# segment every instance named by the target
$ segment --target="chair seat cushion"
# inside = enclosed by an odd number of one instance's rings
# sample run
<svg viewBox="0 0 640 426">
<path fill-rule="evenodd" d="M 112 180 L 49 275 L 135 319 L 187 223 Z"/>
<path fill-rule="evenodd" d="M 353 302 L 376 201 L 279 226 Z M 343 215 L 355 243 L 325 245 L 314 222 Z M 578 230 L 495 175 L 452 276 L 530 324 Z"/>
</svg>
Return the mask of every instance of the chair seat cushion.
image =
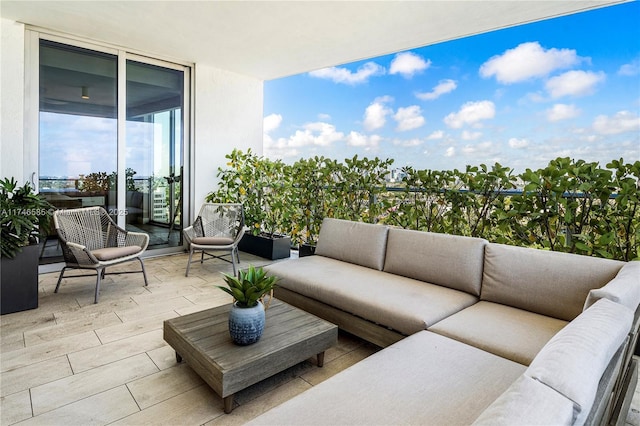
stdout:
<svg viewBox="0 0 640 426">
<path fill-rule="evenodd" d="M 131 245 L 133 246 L 110 247 L 98 249 L 91 251 L 92 255 L 96 257 L 100 261 L 107 261 L 116 259 L 136 254 L 142 251 L 142 247 L 135 245 Z"/>
<path fill-rule="evenodd" d="M 201 245 L 230 245 L 235 241 L 231 238 L 227 237 L 197 237 L 192 240 L 192 244 Z"/>
</svg>

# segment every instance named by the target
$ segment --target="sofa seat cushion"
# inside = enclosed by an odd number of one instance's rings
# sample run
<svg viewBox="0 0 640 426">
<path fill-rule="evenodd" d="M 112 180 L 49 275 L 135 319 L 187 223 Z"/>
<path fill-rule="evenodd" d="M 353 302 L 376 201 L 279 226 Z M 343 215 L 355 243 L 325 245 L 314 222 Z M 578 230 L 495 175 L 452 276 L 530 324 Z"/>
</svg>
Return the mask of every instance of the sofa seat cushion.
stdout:
<svg viewBox="0 0 640 426">
<path fill-rule="evenodd" d="M 427 425 L 470 424 L 521 375 L 526 368 L 518 364 L 445 337 L 423 330 L 380 351 L 253 420 L 250 425 L 341 425 Z"/>
<path fill-rule="evenodd" d="M 485 260 L 481 299 L 514 307 L 568 321 L 572 320 L 583 311 L 585 301 L 590 290 L 602 287 L 614 278 L 625 262 L 573 254 L 489 243 L 485 248 Z"/>
<path fill-rule="evenodd" d="M 526 371 L 526 375 L 547 385 L 573 401 L 577 424 L 584 423 L 592 407 L 602 375 L 616 353 L 625 341 L 633 320 L 633 312 L 624 306 L 602 298 L 586 310 L 551 339 L 534 360 Z"/>
<path fill-rule="evenodd" d="M 519 309 L 490 302 L 482 301 L 461 311 L 431 326 L 429 330 L 452 338 L 524 365 L 529 365 L 538 353 L 552 337 L 566 325 L 566 321 L 544 316 Z"/>
<path fill-rule="evenodd" d="M 265 268 L 269 273 L 278 277 L 278 285 L 287 289 L 390 328 L 407 335 L 420 331 L 450 315 L 475 303 L 477 298 L 467 293 L 387 273 L 321 256 L 316 255 L 274 263 Z"/>
<path fill-rule="evenodd" d="M 473 424 L 475 426 L 489 426 L 538 425 L 542 426 L 553 425 L 573 425 L 573 402 L 551 388 L 529 377 L 523 375 L 485 410 Z"/>
<path fill-rule="evenodd" d="M 436 233 L 391 228 L 389 231 L 384 271 L 459 290 L 478 296 L 480 295 L 484 257 L 484 246 L 488 243 L 484 239 Z"/>
<path fill-rule="evenodd" d="M 389 228 L 385 226 L 330 218 L 325 218 L 322 224 L 316 249 L 316 254 L 379 270 L 383 270 Z"/>
</svg>

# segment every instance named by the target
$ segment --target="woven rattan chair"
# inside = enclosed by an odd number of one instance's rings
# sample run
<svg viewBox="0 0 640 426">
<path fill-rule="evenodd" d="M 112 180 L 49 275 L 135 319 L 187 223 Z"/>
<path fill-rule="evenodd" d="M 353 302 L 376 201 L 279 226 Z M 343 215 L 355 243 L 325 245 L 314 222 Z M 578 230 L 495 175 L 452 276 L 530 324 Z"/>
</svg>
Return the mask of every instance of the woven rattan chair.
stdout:
<svg viewBox="0 0 640 426">
<path fill-rule="evenodd" d="M 54 212 L 54 223 L 61 242 L 65 264 L 60 274 L 55 291 L 57 293 L 66 269 L 86 269 L 95 270 L 97 274 L 94 303 L 98 303 L 101 279 L 105 276 L 107 267 L 126 262 L 136 260 L 140 262 L 141 271 L 114 272 L 111 274 L 134 273 L 143 272 L 145 286 L 148 285 L 144 264 L 140 256 L 147 248 L 149 241 L 149 237 L 146 233 L 134 232 L 129 232 L 121 228 L 116 224 L 102 207 L 89 207 L 76 209 L 58 210 Z M 76 275 L 72 277 L 93 276 L 92 275 Z"/>
<path fill-rule="evenodd" d="M 232 263 L 233 274 L 236 275 L 236 262 L 239 264 L 238 245 L 245 231 L 243 209 L 242 204 L 224 204 L 206 203 L 201 206 L 200 212 L 193 224 L 183 230 L 183 234 L 189 246 L 189 257 L 185 277 L 189 272 L 191 263 L 217 258 Z M 192 261 L 192 256 L 195 251 L 201 251 L 200 260 Z M 227 251 L 230 252 L 222 255 L 213 255 L 210 251 Z M 222 256 L 230 256 L 229 260 Z M 209 256 L 206 260 L 205 255 Z"/>
</svg>

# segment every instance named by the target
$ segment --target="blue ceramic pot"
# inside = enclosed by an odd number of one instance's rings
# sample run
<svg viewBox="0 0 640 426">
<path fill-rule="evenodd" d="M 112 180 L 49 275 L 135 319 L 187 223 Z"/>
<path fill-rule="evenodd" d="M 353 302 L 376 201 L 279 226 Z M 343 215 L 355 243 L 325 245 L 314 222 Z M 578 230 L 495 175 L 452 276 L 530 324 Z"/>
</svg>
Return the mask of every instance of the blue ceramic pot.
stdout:
<svg viewBox="0 0 640 426">
<path fill-rule="evenodd" d="M 258 341 L 262 335 L 265 323 L 265 313 L 263 304 L 258 301 L 258 305 L 248 308 L 238 307 L 234 302 L 229 315 L 229 330 L 232 340 L 239 345 L 247 345 L 252 344 Z"/>
</svg>

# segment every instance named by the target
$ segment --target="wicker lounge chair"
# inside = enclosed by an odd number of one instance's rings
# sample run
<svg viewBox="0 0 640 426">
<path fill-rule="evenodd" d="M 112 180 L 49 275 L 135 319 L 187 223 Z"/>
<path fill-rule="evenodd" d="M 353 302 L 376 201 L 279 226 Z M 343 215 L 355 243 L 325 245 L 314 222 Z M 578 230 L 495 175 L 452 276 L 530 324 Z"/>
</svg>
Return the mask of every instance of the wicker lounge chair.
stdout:
<svg viewBox="0 0 640 426">
<path fill-rule="evenodd" d="M 149 241 L 149 237 L 146 233 L 134 232 L 129 232 L 121 228 L 116 224 L 102 207 L 89 207 L 76 209 L 58 210 L 54 212 L 54 223 L 62 246 L 65 265 L 61 272 L 55 290 L 57 294 L 64 274 L 67 269 L 88 269 L 95 270 L 97 275 L 94 303 L 98 303 L 101 279 L 105 276 L 107 267 L 126 262 L 136 260 L 140 262 L 141 271 L 114 272 L 113 274 L 132 273 L 142 272 L 146 287 L 148 284 L 143 262 L 140 256 L 147 248 Z M 74 277 L 89 275 L 78 275 Z"/>
<path fill-rule="evenodd" d="M 189 246 L 189 257 L 185 275 L 188 276 L 191 263 L 196 262 L 202 263 L 205 259 L 205 255 L 209 256 L 208 260 L 212 258 L 220 259 L 232 263 L 234 276 L 236 272 L 236 262 L 239 263 L 238 244 L 245 232 L 243 208 L 242 204 L 224 204 L 206 203 L 201 206 L 200 212 L 193 224 L 183 230 L 183 234 Z M 192 261 L 193 251 L 202 251 L 200 260 Z M 209 251 L 227 251 L 230 252 L 222 255 L 214 255 Z M 223 257 L 230 256 L 230 260 Z"/>
</svg>

